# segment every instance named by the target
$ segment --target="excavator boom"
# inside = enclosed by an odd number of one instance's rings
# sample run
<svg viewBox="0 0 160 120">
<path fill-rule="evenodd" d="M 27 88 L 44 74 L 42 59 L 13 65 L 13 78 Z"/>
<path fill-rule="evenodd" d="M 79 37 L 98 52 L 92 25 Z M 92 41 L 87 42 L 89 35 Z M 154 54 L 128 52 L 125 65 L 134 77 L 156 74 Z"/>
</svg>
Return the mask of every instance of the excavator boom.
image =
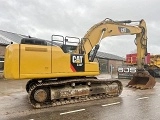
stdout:
<svg viewBox="0 0 160 120">
<path fill-rule="evenodd" d="M 92 27 L 89 30 L 84 37 L 85 38 L 76 49 L 75 53 L 78 53 L 79 48 L 82 47 L 84 52 L 87 54 L 94 48 L 93 53 L 91 57 L 90 61 L 93 61 L 99 48 L 99 45 L 102 39 L 109 36 L 129 35 L 136 35 L 135 41 L 137 49 L 137 71 L 134 75 L 133 79 L 129 82 L 127 86 L 134 87 L 142 89 L 152 88 L 154 87 L 156 82 L 153 76 L 150 75 L 149 72 L 144 69 L 145 63 L 145 56 L 147 56 L 147 30 L 146 23 L 143 19 L 139 21 L 133 21 L 129 20 L 123 21 L 114 21 L 110 19 L 106 19 L 101 22 L 97 24 L 96 24 Z M 131 25 L 129 24 L 133 22 L 137 22 L 140 24 L 135 25 Z"/>
<path fill-rule="evenodd" d="M 140 34 L 142 31 L 142 30 L 139 26 L 127 25 L 126 24 L 126 23 L 130 23 L 133 22 L 129 20 L 125 21 L 115 21 L 106 19 L 101 22 L 96 24 L 89 29 L 83 38 L 83 42 L 82 40 L 80 44 L 77 48 L 75 52 L 75 53 L 79 53 L 79 49 L 83 48 L 83 52 L 84 50 L 87 55 L 90 52 L 96 44 L 100 43 L 103 38 L 111 36 L 128 35 Z M 142 19 L 141 21 L 143 21 Z M 128 21 L 130 22 L 127 22 Z"/>
</svg>

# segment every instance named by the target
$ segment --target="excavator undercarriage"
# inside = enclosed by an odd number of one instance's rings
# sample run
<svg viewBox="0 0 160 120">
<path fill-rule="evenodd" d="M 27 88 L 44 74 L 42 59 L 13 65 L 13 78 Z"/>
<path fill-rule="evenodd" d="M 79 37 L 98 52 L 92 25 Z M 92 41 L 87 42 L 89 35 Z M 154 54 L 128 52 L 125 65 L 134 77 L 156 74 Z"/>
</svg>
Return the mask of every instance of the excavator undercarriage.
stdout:
<svg viewBox="0 0 160 120">
<path fill-rule="evenodd" d="M 28 93 L 28 97 L 31 104 L 34 108 L 41 108 L 55 106 L 63 105 L 67 104 L 71 104 L 79 102 L 94 100 L 106 98 L 111 97 L 115 97 L 120 95 L 122 91 L 123 87 L 121 82 L 115 79 L 115 80 L 100 79 L 100 80 L 94 77 L 92 78 L 86 78 L 88 77 L 85 78 L 60 80 L 57 81 L 57 80 L 50 79 L 46 80 L 32 80 L 27 83 L 26 88 L 26 89 Z"/>
</svg>

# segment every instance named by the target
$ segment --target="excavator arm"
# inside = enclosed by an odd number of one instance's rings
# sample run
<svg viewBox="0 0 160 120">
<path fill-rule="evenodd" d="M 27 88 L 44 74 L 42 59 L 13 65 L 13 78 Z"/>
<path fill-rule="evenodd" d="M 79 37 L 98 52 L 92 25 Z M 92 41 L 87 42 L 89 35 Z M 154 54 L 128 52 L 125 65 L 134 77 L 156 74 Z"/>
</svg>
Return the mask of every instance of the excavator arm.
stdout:
<svg viewBox="0 0 160 120">
<path fill-rule="evenodd" d="M 147 56 L 147 30 L 146 23 L 143 19 L 139 21 L 133 21 L 129 20 L 125 21 L 114 21 L 110 19 L 106 19 L 101 22 L 97 24 L 90 28 L 88 32 L 87 32 L 79 45 L 76 50 L 75 53 L 82 53 L 89 54 L 92 49 L 93 52 L 90 61 L 90 62 L 94 61 L 94 59 L 99 48 L 100 41 L 107 37 L 111 36 L 130 35 L 136 35 L 135 42 L 137 49 L 137 71 L 134 75 L 132 80 L 129 82 L 127 86 L 130 86 L 139 88 L 144 89 L 148 88 L 152 88 L 155 84 L 156 83 L 154 78 L 149 74 L 149 72 L 144 69 L 145 63 L 145 56 Z M 139 24 L 135 25 L 131 25 L 132 22 L 139 22 Z"/>
<path fill-rule="evenodd" d="M 83 53 L 88 54 L 95 46 L 100 44 L 101 40 L 102 40 L 107 37 L 112 36 L 129 35 L 136 35 L 136 40 L 138 57 L 138 68 L 142 68 L 144 63 L 144 59 L 147 52 L 147 33 L 146 24 L 144 20 L 138 21 L 133 21 L 129 20 L 125 21 L 114 21 L 110 19 L 106 19 L 101 22 L 97 24 L 96 24 L 92 27 L 89 30 L 85 35 L 81 42 L 77 48 L 75 52 L 75 53 L 79 53 L 80 49 L 82 49 Z M 130 25 L 128 24 L 133 22 L 139 22 L 139 24 L 137 25 Z M 98 46 L 97 48 L 99 48 Z"/>
</svg>

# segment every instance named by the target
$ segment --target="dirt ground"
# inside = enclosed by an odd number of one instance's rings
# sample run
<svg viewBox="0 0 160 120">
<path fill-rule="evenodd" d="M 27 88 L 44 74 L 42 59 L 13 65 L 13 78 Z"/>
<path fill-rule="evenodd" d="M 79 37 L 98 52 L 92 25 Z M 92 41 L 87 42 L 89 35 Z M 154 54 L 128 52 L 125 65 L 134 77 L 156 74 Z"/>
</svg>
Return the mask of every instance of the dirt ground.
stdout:
<svg viewBox="0 0 160 120">
<path fill-rule="evenodd" d="M 25 84 L 26 84 L 28 80 L 9 80 L 1 79 L 0 82 L 0 96 L 6 96 L 14 93 L 21 92 L 25 92 Z"/>
<path fill-rule="evenodd" d="M 28 96 L 25 87 L 28 80 L 9 80 L 2 78 L 0 78 L 0 111 L 1 109 L 0 116 L 0 120 L 2 120 L 9 119 L 9 120 L 13 117 L 14 118 L 16 116 L 22 116 L 27 114 L 27 115 L 38 112 L 42 112 L 44 110 L 37 110 L 32 107 L 28 101 Z M 101 75 L 97 77 L 101 78 L 99 79 L 107 78 L 111 78 L 111 76 L 109 75 Z"/>
<path fill-rule="evenodd" d="M 42 109 L 34 109 L 29 103 L 27 97 L 27 93 L 25 89 L 25 86 L 28 80 L 10 80 L 0 79 L 0 120 L 15 120 L 14 118 L 18 116 L 19 117 L 21 117 L 22 115 L 22 120 L 23 120 L 23 116 L 32 116 L 30 115 L 36 114 L 40 114 L 44 112 L 50 111 L 54 111 L 53 110 L 53 108 L 46 109 L 40 110 Z M 130 95 L 135 95 L 139 94 L 139 92 L 131 91 L 125 88 L 123 92 L 122 97 L 124 97 Z M 97 77 L 100 79 L 108 78 L 107 79 L 111 78 L 111 76 L 109 75 L 104 74 Z M 158 81 L 157 85 L 159 85 L 155 87 L 155 89 L 149 91 L 148 93 L 151 93 L 155 91 L 155 90 L 159 90 L 160 83 Z M 121 80 L 123 85 L 125 86 L 128 82 L 130 80 Z M 55 108 L 54 109 L 56 111 L 60 111 L 66 108 L 66 107 L 57 108 L 59 107 Z M 113 78 L 116 78 L 116 76 L 113 76 Z M 69 107 L 71 106 L 69 105 L 68 105 Z M 129 91 L 131 92 L 128 92 Z M 144 92 L 145 94 L 145 91 Z"/>
</svg>

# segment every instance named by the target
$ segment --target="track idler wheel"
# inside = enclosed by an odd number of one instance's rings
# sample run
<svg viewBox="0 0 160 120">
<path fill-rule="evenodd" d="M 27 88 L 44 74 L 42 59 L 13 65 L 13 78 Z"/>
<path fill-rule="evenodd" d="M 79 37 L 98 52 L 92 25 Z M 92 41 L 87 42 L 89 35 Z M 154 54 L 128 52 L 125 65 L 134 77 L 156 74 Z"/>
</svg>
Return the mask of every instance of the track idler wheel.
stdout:
<svg viewBox="0 0 160 120">
<path fill-rule="evenodd" d="M 47 91 L 44 89 L 39 89 L 35 91 L 34 94 L 34 98 L 37 102 L 41 103 L 46 101 L 47 99 Z"/>
<path fill-rule="evenodd" d="M 45 88 L 39 87 L 37 88 L 33 89 L 35 90 L 29 91 L 30 96 L 29 97 L 30 102 L 37 108 L 39 108 L 41 105 L 46 104 L 48 104 L 46 103 L 50 101 L 50 92 L 49 88 Z"/>
</svg>

